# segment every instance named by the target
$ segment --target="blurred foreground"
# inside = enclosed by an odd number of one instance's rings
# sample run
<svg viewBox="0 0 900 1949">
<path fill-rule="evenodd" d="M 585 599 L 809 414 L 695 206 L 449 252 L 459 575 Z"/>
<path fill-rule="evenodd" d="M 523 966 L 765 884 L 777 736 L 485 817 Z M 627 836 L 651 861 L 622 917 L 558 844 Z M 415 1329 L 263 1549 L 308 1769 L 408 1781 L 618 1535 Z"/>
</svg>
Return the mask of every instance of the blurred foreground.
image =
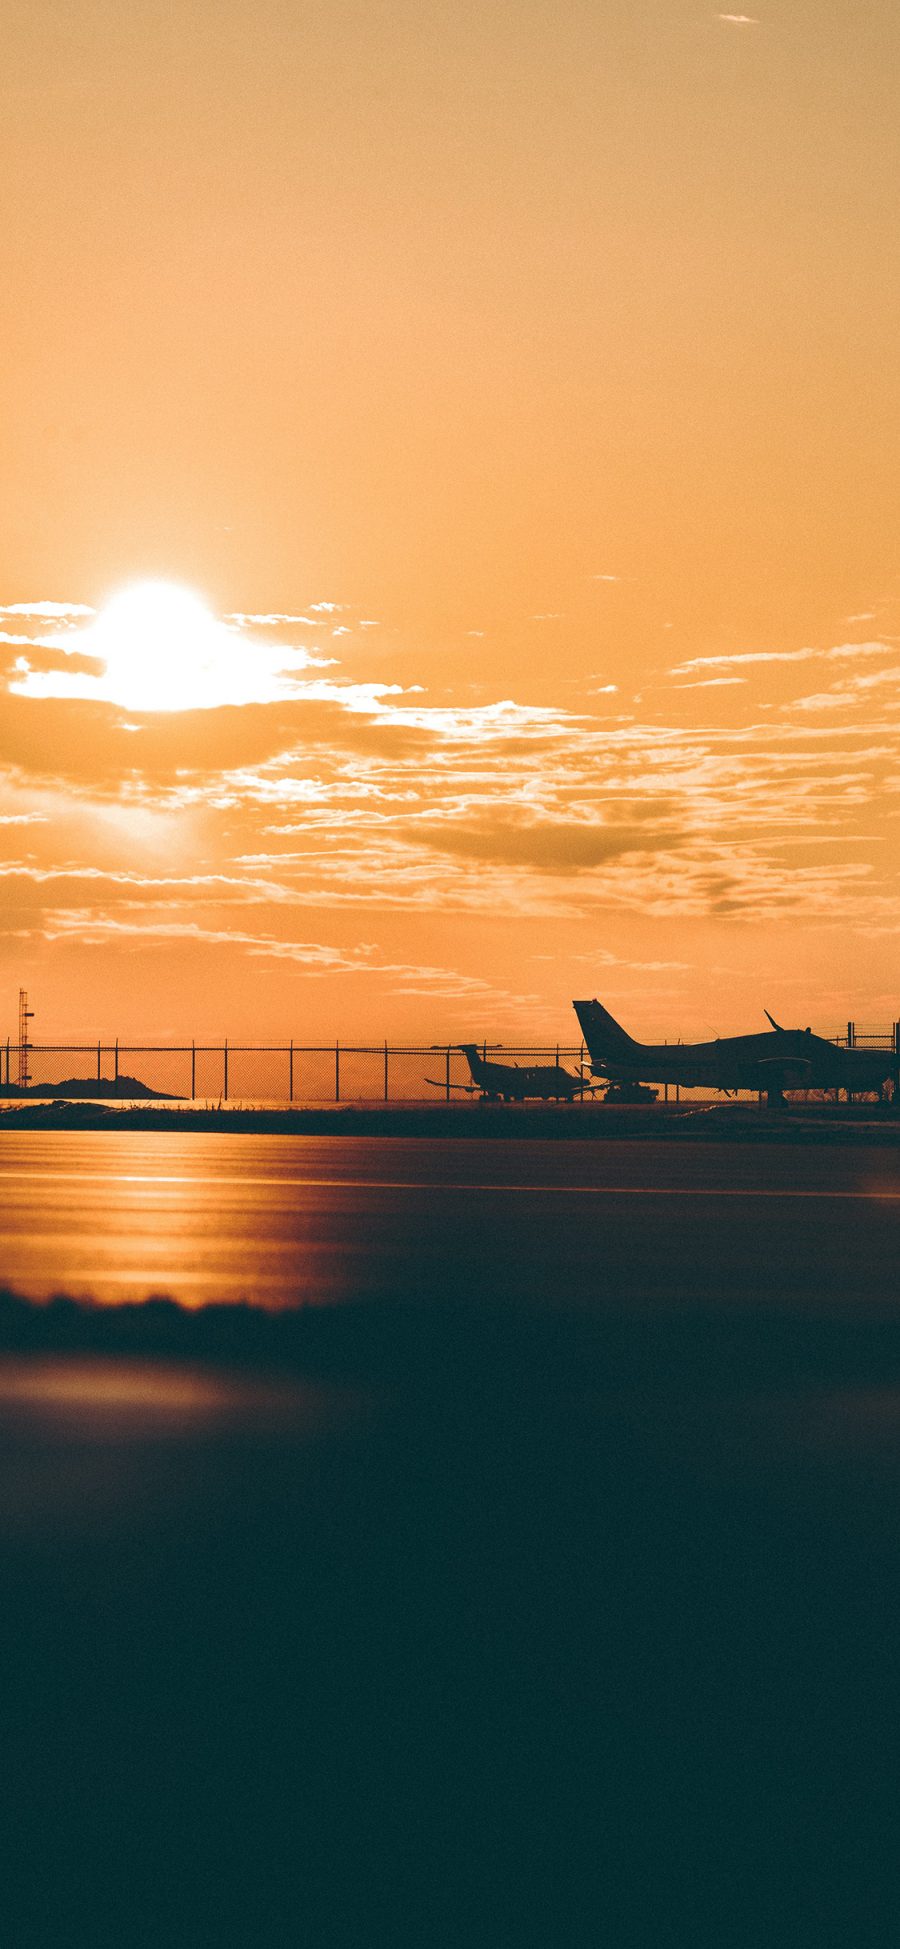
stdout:
<svg viewBox="0 0 900 1949">
<path fill-rule="evenodd" d="M 489 1265 L 454 1294 L 450 1267 L 426 1296 L 414 1251 L 389 1295 L 322 1309 L 31 1306 L 8 1297 L 0 1305 L 0 1636 L 5 1676 L 3 1822 L 16 1943 L 226 1944 L 451 1942 L 769 1945 L 884 1940 L 895 1867 L 894 1683 L 900 1519 L 900 1315 L 891 1306 L 760 1304 L 699 1286 L 695 1304 L 661 1313 L 622 1287 L 597 1314 L 497 1302 Z"/>
</svg>

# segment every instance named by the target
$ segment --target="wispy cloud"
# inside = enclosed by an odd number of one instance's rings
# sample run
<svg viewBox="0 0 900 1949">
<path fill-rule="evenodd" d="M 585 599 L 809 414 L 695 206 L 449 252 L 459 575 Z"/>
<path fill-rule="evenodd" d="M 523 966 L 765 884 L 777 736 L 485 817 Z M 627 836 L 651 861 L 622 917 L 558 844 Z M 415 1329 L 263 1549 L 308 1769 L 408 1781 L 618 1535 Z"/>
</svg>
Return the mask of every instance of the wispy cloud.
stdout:
<svg viewBox="0 0 900 1949">
<path fill-rule="evenodd" d="M 710 689 L 746 684 L 747 679 L 743 677 L 729 676 L 720 676 L 694 680 L 675 686 L 667 686 L 681 690 Z"/>
<path fill-rule="evenodd" d="M 857 705 L 877 690 L 887 689 L 896 693 L 898 707 L 900 704 L 900 665 L 878 671 L 852 676 L 832 685 L 824 692 L 803 696 L 782 707 L 784 711 L 814 711 L 843 709 Z M 889 702 L 888 708 L 894 708 L 894 704 Z"/>
<path fill-rule="evenodd" d="M 668 674 L 679 676 L 700 670 L 771 665 L 793 665 L 816 661 L 840 661 L 896 654 L 891 645 L 880 641 L 848 643 L 827 647 L 808 647 L 785 651 L 757 651 L 718 654 L 689 659 L 674 667 Z"/>
<path fill-rule="evenodd" d="M 289 626 L 322 627 L 321 620 L 305 613 L 263 612 L 231 612 L 222 619 L 227 623 L 232 623 L 242 627 L 274 627 Z"/>
<path fill-rule="evenodd" d="M 385 958 L 374 943 L 365 942 L 349 947 L 325 942 L 284 938 L 269 933 L 211 926 L 192 918 L 134 917 L 124 913 L 110 915 L 97 907 L 61 908 L 45 919 L 40 930 L 45 941 L 61 943 L 74 940 L 80 944 L 133 952 L 159 951 L 175 946 L 208 950 L 231 949 L 253 960 L 292 965 L 308 977 L 328 978 L 354 976 L 386 983 L 392 992 L 496 1007 L 498 1003 L 540 1007 L 542 999 L 538 994 L 515 993 L 484 978 L 452 967 Z"/>
<path fill-rule="evenodd" d="M 90 605 L 41 600 L 35 602 L 0 605 L 0 615 L 17 616 L 39 619 L 84 619 L 96 614 Z"/>
</svg>

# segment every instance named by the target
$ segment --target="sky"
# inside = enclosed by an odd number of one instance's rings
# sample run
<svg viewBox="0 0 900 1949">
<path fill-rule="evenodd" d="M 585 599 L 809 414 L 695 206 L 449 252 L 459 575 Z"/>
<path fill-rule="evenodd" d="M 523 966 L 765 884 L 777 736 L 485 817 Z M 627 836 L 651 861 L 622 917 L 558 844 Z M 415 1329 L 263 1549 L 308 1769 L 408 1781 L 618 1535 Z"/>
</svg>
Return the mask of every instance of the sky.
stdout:
<svg viewBox="0 0 900 1949">
<path fill-rule="evenodd" d="M 639 1036 L 706 1035 L 764 1027 L 763 1006 L 793 1026 L 882 1025 L 900 1015 L 900 545 L 897 534 L 900 250 L 899 14 L 893 0 L 762 0 L 732 14 L 689 0 L 453 0 L 208 1 L 8 0 L 0 124 L 4 297 L 0 320 L 0 1029 L 15 1040 L 18 987 L 30 990 L 36 1039 L 111 1038 L 577 1041 L 571 997 L 597 994 Z"/>
</svg>

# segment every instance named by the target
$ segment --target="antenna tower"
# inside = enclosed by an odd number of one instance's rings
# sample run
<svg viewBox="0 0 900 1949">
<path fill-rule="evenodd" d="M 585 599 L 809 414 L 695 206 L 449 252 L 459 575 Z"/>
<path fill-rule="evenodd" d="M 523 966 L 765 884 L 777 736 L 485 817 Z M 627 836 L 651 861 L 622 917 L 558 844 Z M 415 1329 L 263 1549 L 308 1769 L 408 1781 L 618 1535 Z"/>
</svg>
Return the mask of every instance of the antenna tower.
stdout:
<svg viewBox="0 0 900 1949">
<path fill-rule="evenodd" d="M 20 1088 L 27 1088 L 31 1080 L 28 1063 L 30 1048 L 28 1026 L 35 1012 L 29 1009 L 27 990 L 19 989 L 19 1040 L 18 1063 L 18 1082 Z"/>
</svg>

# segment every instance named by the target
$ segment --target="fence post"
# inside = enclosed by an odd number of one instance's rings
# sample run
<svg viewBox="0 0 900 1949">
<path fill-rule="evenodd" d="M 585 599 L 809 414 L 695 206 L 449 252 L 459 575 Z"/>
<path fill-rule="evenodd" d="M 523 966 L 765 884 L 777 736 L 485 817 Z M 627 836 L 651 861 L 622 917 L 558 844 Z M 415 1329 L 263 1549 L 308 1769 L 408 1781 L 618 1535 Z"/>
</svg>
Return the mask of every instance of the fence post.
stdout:
<svg viewBox="0 0 900 1949">
<path fill-rule="evenodd" d="M 228 1046 L 226 1037 L 223 1048 L 224 1068 L 224 1077 L 223 1100 L 227 1102 L 228 1098 Z"/>
<path fill-rule="evenodd" d="M 101 1045 L 98 1039 L 97 1052 L 97 1081 L 101 1081 Z"/>
<path fill-rule="evenodd" d="M 449 1045 L 448 1045 L 445 1058 L 445 1099 L 448 1103 L 451 1097 L 450 1078 L 451 1052 Z"/>
<path fill-rule="evenodd" d="M 192 1038 L 191 1051 L 191 1099 L 193 1100 L 196 1095 L 195 1080 L 196 1082 L 196 1053 L 194 1040 Z"/>
<path fill-rule="evenodd" d="M 289 1050 L 289 1100 L 293 1103 L 294 1091 L 294 1060 L 293 1043 L 291 1039 Z"/>
<path fill-rule="evenodd" d="M 119 1050 L 118 1039 L 117 1036 L 115 1041 L 114 1062 L 114 1078 L 116 1094 L 118 1094 L 119 1072 Z"/>
<path fill-rule="evenodd" d="M 10 1044 L 9 1039 L 7 1036 L 6 1047 L 6 1086 L 9 1087 L 10 1077 Z"/>
<path fill-rule="evenodd" d="M 340 1102 L 340 1054 L 338 1041 L 336 1039 L 335 1048 L 335 1101 Z"/>
<path fill-rule="evenodd" d="M 384 1047 L 383 1091 L 385 1103 L 389 1100 L 389 1054 L 387 1040 L 385 1039 Z"/>
</svg>

